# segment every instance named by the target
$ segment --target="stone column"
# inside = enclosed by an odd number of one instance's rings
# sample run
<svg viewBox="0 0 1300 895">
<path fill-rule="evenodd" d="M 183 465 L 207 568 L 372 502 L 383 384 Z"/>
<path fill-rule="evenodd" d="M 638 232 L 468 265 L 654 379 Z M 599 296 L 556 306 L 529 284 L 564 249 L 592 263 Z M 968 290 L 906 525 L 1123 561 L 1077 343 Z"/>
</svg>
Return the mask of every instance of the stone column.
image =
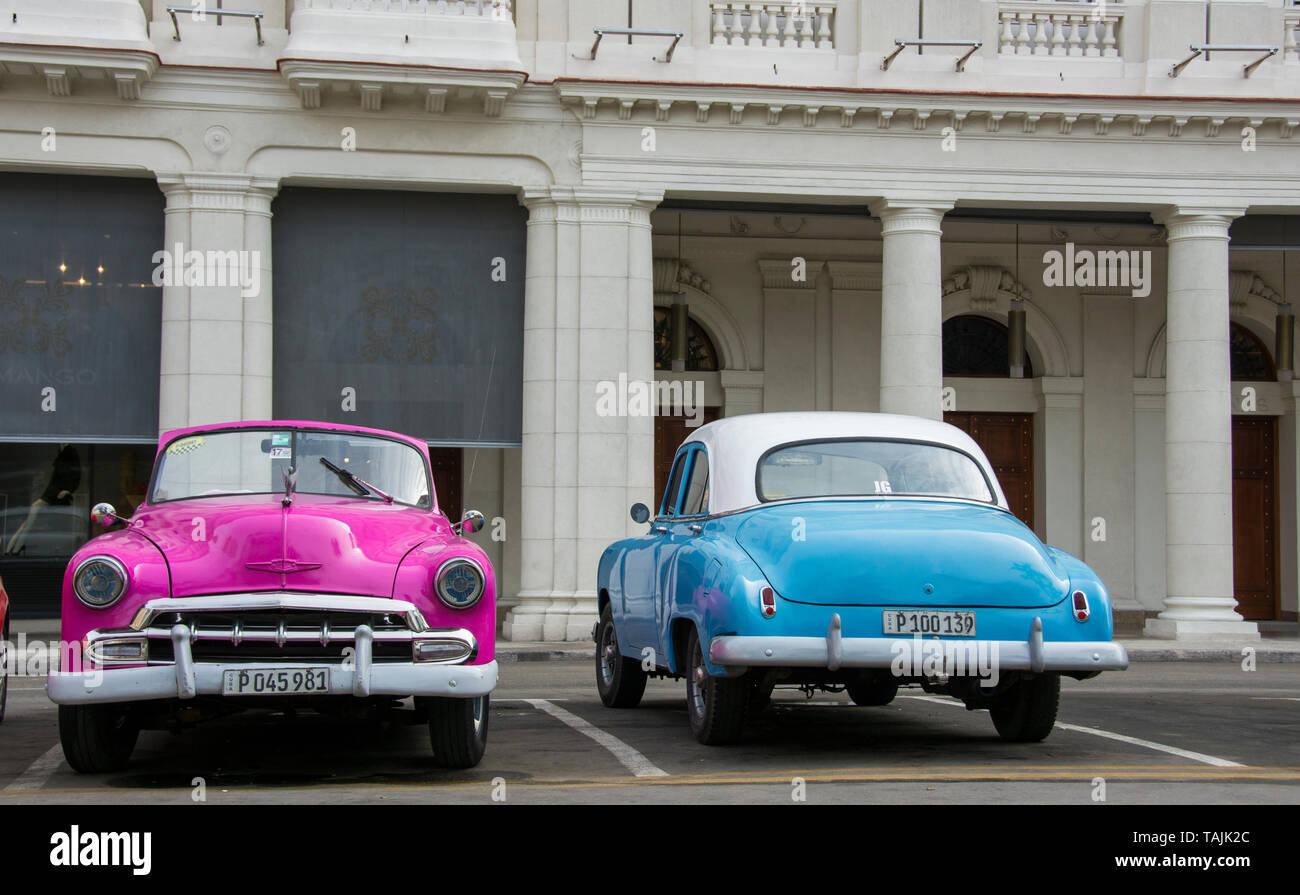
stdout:
<svg viewBox="0 0 1300 895">
<path fill-rule="evenodd" d="M 272 414 L 271 216 L 270 203 L 278 188 L 275 181 L 249 175 L 190 172 L 157 176 L 166 198 L 164 260 L 172 274 L 164 280 L 160 393 L 160 430 L 230 420 L 269 418 Z"/>
<path fill-rule="evenodd" d="M 942 365 L 941 223 L 943 215 L 952 208 L 952 202 L 883 200 L 873 203 L 870 211 L 881 219 L 883 240 L 881 338 L 880 411 L 941 419 Z"/>
<path fill-rule="evenodd" d="M 163 285 L 162 300 L 159 416 L 159 432 L 187 426 L 189 421 L 190 319 L 190 288 L 169 278 Z M 176 253 L 176 246 L 189 246 L 189 191 L 179 179 L 166 179 L 159 177 L 159 184 L 165 196 L 164 252 Z"/>
<path fill-rule="evenodd" d="M 641 532 L 627 514 L 633 501 L 653 503 L 653 417 L 611 412 L 600 396 L 615 394 L 614 410 L 636 411 L 632 391 L 653 384 L 653 292 L 650 212 L 663 194 L 634 190 L 596 190 L 568 187 L 526 188 L 522 200 L 529 210 L 525 294 L 523 449 L 521 475 L 521 573 L 519 602 L 506 616 L 502 634 L 509 640 L 578 641 L 589 637 L 596 618 L 595 576 L 600 555 L 613 539 Z M 625 389 L 627 400 L 619 401 L 616 393 Z"/>
<path fill-rule="evenodd" d="M 1166 483 L 1166 609 L 1145 624 L 1147 636 L 1174 638 L 1225 636 L 1258 638 L 1257 625 L 1241 620 L 1233 595 L 1231 423 L 1228 280 L 1229 276 L 1228 226 L 1244 209 L 1209 209 L 1178 207 L 1168 209 L 1158 219 L 1167 228 L 1168 260 L 1165 427 Z"/>
</svg>

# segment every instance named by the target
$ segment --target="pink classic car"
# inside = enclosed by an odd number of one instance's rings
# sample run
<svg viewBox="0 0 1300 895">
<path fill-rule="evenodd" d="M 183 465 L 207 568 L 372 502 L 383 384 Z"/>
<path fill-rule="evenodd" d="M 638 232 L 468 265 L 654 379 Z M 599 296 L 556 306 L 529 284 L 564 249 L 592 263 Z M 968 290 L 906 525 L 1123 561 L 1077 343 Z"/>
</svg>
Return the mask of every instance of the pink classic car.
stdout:
<svg viewBox="0 0 1300 895">
<path fill-rule="evenodd" d="M 489 695 L 498 680 L 494 653 L 495 582 L 484 551 L 461 535 L 482 528 L 483 516 L 471 510 L 453 525 L 438 508 L 426 443 L 394 433 L 318 422 L 233 422 L 173 431 L 162 436 L 146 501 L 126 520 L 107 504 L 96 505 L 91 517 L 115 529 L 88 541 L 71 559 L 63 583 L 61 668 L 49 674 L 47 690 L 59 707 L 60 738 L 68 763 L 79 772 L 104 772 L 125 766 L 140 730 L 227 713 L 233 708 L 310 708 L 362 715 L 403 709 L 397 701 L 410 696 L 418 718 L 427 718 L 435 761 L 446 768 L 477 765 L 486 743 Z"/>
</svg>

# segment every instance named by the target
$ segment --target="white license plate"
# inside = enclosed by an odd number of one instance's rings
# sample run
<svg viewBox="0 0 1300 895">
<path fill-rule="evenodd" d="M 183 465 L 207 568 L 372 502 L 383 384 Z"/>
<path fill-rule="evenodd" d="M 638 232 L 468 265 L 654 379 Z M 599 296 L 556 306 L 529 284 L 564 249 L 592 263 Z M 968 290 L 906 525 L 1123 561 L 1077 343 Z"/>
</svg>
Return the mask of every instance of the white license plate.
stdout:
<svg viewBox="0 0 1300 895">
<path fill-rule="evenodd" d="M 884 610 L 883 615 L 883 629 L 885 634 L 900 634 L 929 636 L 974 637 L 976 632 L 975 611 L 905 610 Z"/>
<path fill-rule="evenodd" d="M 295 695 L 328 692 L 330 668 L 326 667 L 296 667 L 238 670 L 226 670 L 223 675 L 223 695 Z"/>
</svg>

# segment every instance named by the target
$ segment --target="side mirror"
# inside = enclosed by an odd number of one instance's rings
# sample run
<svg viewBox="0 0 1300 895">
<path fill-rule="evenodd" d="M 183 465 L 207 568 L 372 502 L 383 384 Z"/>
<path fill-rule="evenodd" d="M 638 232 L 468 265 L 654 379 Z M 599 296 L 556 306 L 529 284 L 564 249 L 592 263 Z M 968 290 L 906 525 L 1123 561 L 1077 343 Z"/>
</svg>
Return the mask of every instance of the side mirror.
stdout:
<svg viewBox="0 0 1300 895">
<path fill-rule="evenodd" d="M 650 517 L 649 509 L 643 504 L 638 502 L 631 507 L 630 515 L 634 522 L 640 523 L 644 523 L 648 521 Z"/>
<path fill-rule="evenodd" d="M 115 509 L 112 504 L 105 502 L 100 502 L 93 506 L 90 513 L 91 521 L 104 527 L 108 527 L 120 521 L 126 521 L 117 516 Z"/>
<path fill-rule="evenodd" d="M 460 522 L 453 526 L 462 535 L 467 533 L 472 534 L 481 530 L 485 524 L 485 518 L 481 512 L 474 510 L 466 510 L 464 513 Z"/>
</svg>

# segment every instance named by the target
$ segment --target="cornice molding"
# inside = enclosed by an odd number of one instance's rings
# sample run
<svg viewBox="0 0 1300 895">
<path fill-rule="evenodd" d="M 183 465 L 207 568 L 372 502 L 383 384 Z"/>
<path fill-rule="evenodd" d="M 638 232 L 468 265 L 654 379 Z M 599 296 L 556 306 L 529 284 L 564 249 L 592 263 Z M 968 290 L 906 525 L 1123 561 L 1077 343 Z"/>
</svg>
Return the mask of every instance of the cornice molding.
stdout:
<svg viewBox="0 0 1300 895">
<path fill-rule="evenodd" d="M 558 79 L 552 83 L 558 98 L 584 120 L 652 120 L 684 126 L 709 123 L 714 107 L 727 110 L 729 125 L 800 128 L 873 126 L 886 131 L 898 120 L 909 121 L 913 130 L 939 129 L 948 125 L 961 132 L 971 120 L 983 120 L 985 133 L 998 133 L 1007 118 L 1016 123 L 1018 133 L 1055 137 L 1075 135 L 1077 125 L 1086 125 L 1084 136 L 1127 135 L 1141 137 L 1155 121 L 1167 126 L 1165 133 L 1153 132 L 1152 136 L 1180 137 L 1195 127 L 1205 139 L 1239 139 L 1228 123 L 1259 128 L 1275 123 L 1279 139 L 1290 139 L 1300 122 L 1293 99 L 1235 101 L 1198 98 L 1021 95 L 1011 94 L 956 95 L 939 93 L 866 91 L 851 89 L 745 86 L 678 83 L 651 84 L 627 82 Z"/>
<path fill-rule="evenodd" d="M 499 117 L 507 101 L 526 81 L 526 72 L 509 70 L 475 70 L 413 65 L 400 65 L 286 58 L 279 61 L 279 70 L 287 82 L 296 92 L 304 109 L 315 109 L 321 106 L 324 95 L 356 92 L 363 111 L 381 112 L 385 96 L 416 96 L 422 99 L 426 112 L 439 113 L 444 112 L 449 93 L 470 91 L 482 105 L 484 116 Z"/>
<path fill-rule="evenodd" d="M 114 87 L 120 99 L 139 100 L 142 85 L 150 80 L 160 69 L 159 55 L 151 51 L 127 48 L 117 49 L 93 49 L 77 47 L 42 46 L 0 42 L 0 73 L 15 76 L 38 76 L 44 79 L 50 96 L 63 97 L 73 96 L 76 80 L 109 81 Z"/>
</svg>

